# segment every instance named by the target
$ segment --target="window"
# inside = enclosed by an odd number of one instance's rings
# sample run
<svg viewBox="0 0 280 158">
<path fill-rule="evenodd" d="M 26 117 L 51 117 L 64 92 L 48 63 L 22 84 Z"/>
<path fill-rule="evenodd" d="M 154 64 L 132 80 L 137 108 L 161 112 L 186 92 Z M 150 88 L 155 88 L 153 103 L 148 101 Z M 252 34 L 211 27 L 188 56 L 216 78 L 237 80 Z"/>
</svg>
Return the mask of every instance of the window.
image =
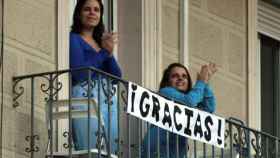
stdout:
<svg viewBox="0 0 280 158">
<path fill-rule="evenodd" d="M 269 37 L 263 35 L 262 34 L 260 38 L 261 46 L 260 52 L 261 58 L 261 126 L 262 130 L 276 136 L 280 136 L 280 126 L 279 111 L 280 113 L 279 94 L 279 89 L 280 91 L 279 82 L 279 77 L 280 73 L 279 72 L 280 68 L 279 57 L 280 45 L 279 41 L 273 39 Z"/>
</svg>

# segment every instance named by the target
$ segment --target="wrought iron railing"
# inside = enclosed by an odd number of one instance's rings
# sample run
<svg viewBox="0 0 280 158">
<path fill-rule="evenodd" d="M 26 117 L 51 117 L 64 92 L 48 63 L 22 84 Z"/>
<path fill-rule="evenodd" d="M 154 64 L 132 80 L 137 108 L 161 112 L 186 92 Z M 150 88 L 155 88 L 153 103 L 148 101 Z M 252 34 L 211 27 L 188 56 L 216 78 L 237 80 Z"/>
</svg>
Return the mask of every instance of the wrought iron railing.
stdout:
<svg viewBox="0 0 280 158">
<path fill-rule="evenodd" d="M 47 158 L 64 157 L 111 157 L 127 158 L 144 157 L 150 158 L 159 157 L 179 157 L 177 152 L 170 155 L 159 155 L 155 156 L 148 152 L 143 155 L 143 139 L 151 125 L 129 115 L 126 113 L 127 95 L 127 88 L 128 82 L 119 78 L 91 67 L 85 68 L 57 71 L 14 77 L 13 80 L 13 86 L 14 100 L 13 107 L 18 109 L 18 111 L 24 113 L 26 117 L 20 120 L 27 124 L 21 132 L 25 137 L 17 147 L 18 152 L 27 157 L 34 158 L 49 157 Z M 186 139 L 187 147 L 185 157 L 192 157 L 196 158 L 205 157 L 239 158 L 243 157 L 270 158 L 279 158 L 279 145 L 280 139 L 266 133 L 249 128 L 240 121 L 233 118 L 226 119 L 225 144 L 225 148 L 221 149 L 207 144 L 192 140 Z M 97 119 L 95 135 L 90 134 L 92 129 L 87 128 L 87 148 L 83 150 L 77 150 L 73 138 L 74 128 L 73 126 L 75 119 L 85 119 L 87 127 L 91 125 L 92 118 Z M 82 75 L 84 79 L 73 84 L 72 77 L 78 73 Z M 83 91 L 80 97 L 76 97 L 74 92 L 78 85 L 79 91 Z M 74 109 L 78 105 L 84 105 L 86 109 Z M 116 139 L 113 139 L 115 133 L 111 134 L 116 126 L 117 135 Z M 116 106 L 116 117 L 112 115 L 114 106 Z M 95 141 L 94 147 L 90 146 L 91 142 Z M 158 147 L 157 153 L 160 153 L 160 148 Z M 104 107 L 107 112 L 104 113 Z M 180 146 L 176 144 L 177 149 Z M 168 151 L 169 145 L 166 148 Z"/>
</svg>

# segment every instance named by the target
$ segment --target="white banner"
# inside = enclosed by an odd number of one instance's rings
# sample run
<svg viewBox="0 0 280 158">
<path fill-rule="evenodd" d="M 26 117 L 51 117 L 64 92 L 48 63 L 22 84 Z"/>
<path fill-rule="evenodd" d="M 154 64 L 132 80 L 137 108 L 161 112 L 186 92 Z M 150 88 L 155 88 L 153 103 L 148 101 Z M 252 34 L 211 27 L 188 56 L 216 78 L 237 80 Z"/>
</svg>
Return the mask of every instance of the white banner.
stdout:
<svg viewBox="0 0 280 158">
<path fill-rule="evenodd" d="M 224 141 L 225 119 L 204 111 L 188 107 L 184 105 L 176 103 L 146 89 L 134 83 L 129 82 L 128 95 L 128 99 L 127 112 L 130 114 L 148 122 L 162 128 L 166 130 L 188 138 L 194 139 L 209 144 L 214 145 L 220 148 L 224 148 Z"/>
</svg>

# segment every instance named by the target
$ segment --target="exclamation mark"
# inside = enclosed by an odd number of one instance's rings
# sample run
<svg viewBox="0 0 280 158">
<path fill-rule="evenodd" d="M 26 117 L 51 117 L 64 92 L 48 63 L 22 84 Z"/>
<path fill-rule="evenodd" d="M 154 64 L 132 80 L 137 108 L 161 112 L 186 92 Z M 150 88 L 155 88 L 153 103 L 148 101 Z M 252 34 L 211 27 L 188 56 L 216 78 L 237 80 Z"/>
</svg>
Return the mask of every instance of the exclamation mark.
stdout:
<svg viewBox="0 0 280 158">
<path fill-rule="evenodd" d="M 133 91 L 132 96 L 132 103 L 131 112 L 134 112 L 134 107 L 135 93 L 136 89 L 137 91 L 137 86 L 133 84 L 131 86 Z"/>
<path fill-rule="evenodd" d="M 222 140 L 220 139 L 221 137 L 221 126 L 222 122 L 219 118 L 218 123 L 218 136 L 217 141 L 220 146 L 222 144 Z"/>
</svg>

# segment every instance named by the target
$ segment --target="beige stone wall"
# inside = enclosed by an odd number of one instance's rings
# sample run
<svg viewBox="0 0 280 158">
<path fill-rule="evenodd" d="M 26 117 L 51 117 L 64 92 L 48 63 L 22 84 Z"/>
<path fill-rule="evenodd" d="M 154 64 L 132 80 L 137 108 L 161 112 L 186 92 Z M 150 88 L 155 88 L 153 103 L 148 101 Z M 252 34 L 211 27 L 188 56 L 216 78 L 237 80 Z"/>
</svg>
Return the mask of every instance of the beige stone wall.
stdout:
<svg viewBox="0 0 280 158">
<path fill-rule="evenodd" d="M 190 65 L 193 73 L 199 70 L 200 65 L 210 62 L 214 62 L 218 65 L 219 71 L 211 82 L 217 98 L 217 114 L 226 117 L 235 117 L 247 122 L 247 83 L 246 79 L 247 51 L 247 43 L 246 29 L 247 25 L 246 21 L 247 13 L 246 0 L 190 0 L 189 3 L 189 48 Z"/>
<path fill-rule="evenodd" d="M 25 86 L 25 94 L 19 98 L 20 106 L 16 108 L 11 107 L 13 103 L 12 100 L 12 77 L 15 76 L 55 70 L 56 52 L 56 10 L 55 12 L 56 4 L 55 0 L 9 0 L 5 2 L 5 29 L 4 60 L 4 103 L 3 126 L 3 158 L 20 158 L 31 157 L 25 150 L 29 144 L 25 139 L 26 135 L 30 135 L 30 86 L 30 81 L 20 83 Z M 35 142 L 40 149 L 39 152 L 34 155 L 37 158 L 44 157 L 47 141 L 46 133 L 47 133 L 45 120 L 44 103 L 41 92 L 39 92 L 39 85 L 36 84 L 35 94 L 36 98 L 35 117 L 35 134 L 40 135 L 40 140 Z"/>
<path fill-rule="evenodd" d="M 162 54 L 162 66 L 161 66 L 163 69 L 167 67 L 170 63 L 177 62 L 179 62 L 179 53 L 180 25 L 180 12 L 179 7 L 180 9 L 179 2 L 181 0 L 163 0 L 162 3 Z"/>
</svg>

